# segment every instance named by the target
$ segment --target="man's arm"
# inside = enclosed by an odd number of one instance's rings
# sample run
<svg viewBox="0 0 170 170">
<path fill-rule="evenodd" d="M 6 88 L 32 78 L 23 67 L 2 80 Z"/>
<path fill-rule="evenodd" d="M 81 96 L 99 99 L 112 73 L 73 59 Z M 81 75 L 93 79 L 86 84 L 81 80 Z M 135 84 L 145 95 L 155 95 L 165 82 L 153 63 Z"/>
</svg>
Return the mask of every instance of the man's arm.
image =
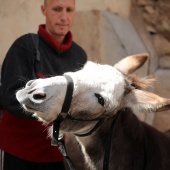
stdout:
<svg viewBox="0 0 170 170">
<path fill-rule="evenodd" d="M 34 63 L 33 65 L 34 59 L 34 51 L 31 46 L 32 46 L 31 41 L 29 36 L 25 36 L 16 40 L 9 50 L 2 66 L 2 75 L 1 79 L 2 85 L 2 92 L 1 99 L 2 107 L 10 113 L 20 117 L 31 117 L 31 113 L 26 113 L 18 102 L 15 95 L 16 91 L 22 88 L 28 80 L 33 79 L 34 71 Z"/>
</svg>

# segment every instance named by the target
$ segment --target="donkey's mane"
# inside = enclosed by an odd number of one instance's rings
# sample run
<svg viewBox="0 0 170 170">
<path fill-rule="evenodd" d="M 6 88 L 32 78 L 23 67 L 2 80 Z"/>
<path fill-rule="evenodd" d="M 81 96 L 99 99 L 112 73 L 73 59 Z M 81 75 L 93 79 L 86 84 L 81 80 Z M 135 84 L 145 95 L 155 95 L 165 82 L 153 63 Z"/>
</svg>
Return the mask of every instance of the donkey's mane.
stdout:
<svg viewBox="0 0 170 170">
<path fill-rule="evenodd" d="M 128 75 L 127 80 L 130 84 L 131 86 L 137 89 L 146 89 L 153 86 L 157 81 L 155 77 L 151 76 L 143 77 L 142 78 L 136 75 L 130 74 L 132 75 Z"/>
</svg>

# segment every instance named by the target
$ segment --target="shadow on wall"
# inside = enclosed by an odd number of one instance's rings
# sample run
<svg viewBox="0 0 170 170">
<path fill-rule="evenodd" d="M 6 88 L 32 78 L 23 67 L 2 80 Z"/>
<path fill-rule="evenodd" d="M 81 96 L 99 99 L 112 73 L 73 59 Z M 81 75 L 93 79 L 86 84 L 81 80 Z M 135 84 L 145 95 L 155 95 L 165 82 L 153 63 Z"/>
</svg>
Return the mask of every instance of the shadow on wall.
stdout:
<svg viewBox="0 0 170 170">
<path fill-rule="evenodd" d="M 0 106 L 0 121 L 2 118 L 2 111 Z M 0 66 L 0 80 L 1 80 L 1 64 Z M 0 81 L 0 85 L 1 85 L 1 81 Z"/>
</svg>

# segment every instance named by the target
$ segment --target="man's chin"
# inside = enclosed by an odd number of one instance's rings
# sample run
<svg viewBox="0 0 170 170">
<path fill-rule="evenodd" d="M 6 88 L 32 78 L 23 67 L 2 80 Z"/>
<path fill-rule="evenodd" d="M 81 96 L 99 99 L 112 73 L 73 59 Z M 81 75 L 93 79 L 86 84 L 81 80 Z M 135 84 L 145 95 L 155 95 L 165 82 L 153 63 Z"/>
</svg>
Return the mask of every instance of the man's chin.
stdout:
<svg viewBox="0 0 170 170">
<path fill-rule="evenodd" d="M 58 39 L 63 41 L 66 35 L 69 31 L 57 31 L 53 33 L 53 36 Z"/>
<path fill-rule="evenodd" d="M 56 30 L 56 34 L 58 34 L 60 36 L 64 36 L 69 32 L 68 28 L 58 28 L 60 29 Z"/>
<path fill-rule="evenodd" d="M 59 36 L 64 36 L 70 31 L 60 31 L 56 34 Z"/>
</svg>

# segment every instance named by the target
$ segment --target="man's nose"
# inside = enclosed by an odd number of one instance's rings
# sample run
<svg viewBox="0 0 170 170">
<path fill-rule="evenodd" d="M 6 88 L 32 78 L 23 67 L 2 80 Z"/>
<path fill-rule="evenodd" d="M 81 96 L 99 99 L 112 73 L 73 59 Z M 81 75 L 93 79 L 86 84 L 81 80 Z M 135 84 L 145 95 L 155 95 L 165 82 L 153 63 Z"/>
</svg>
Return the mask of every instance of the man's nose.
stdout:
<svg viewBox="0 0 170 170">
<path fill-rule="evenodd" d="M 63 20 L 67 20 L 68 16 L 68 14 L 66 10 L 64 10 L 61 12 L 60 19 Z"/>
</svg>

